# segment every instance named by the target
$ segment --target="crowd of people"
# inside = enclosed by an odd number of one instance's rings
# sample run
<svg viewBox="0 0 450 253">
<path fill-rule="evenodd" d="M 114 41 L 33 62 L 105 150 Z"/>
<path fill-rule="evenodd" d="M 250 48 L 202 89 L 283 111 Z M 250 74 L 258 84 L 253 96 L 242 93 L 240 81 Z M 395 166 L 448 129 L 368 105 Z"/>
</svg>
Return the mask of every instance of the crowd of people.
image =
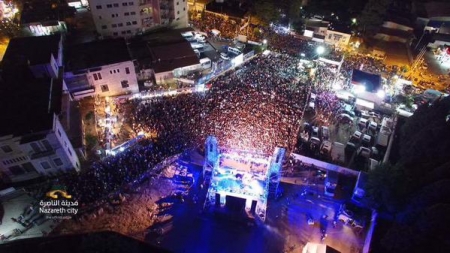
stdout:
<svg viewBox="0 0 450 253">
<path fill-rule="evenodd" d="M 234 19 L 217 14 L 210 13 L 208 12 L 204 12 L 202 18 L 191 20 L 194 26 L 202 31 L 210 32 L 214 29 L 218 30 L 221 32 L 220 36 L 224 38 L 234 39 L 237 35 L 240 29 L 242 24 L 241 20 Z"/>
<path fill-rule="evenodd" d="M 141 102 L 136 111 L 133 124 L 135 131 L 155 132 L 163 138 L 178 141 L 185 139 L 184 145 L 188 146 L 194 144 L 199 145 L 203 143 L 208 135 L 215 135 L 219 140 L 221 146 L 270 153 L 277 146 L 290 147 L 294 145 L 295 140 L 307 95 L 308 86 L 297 81 L 298 69 L 298 59 L 287 55 L 274 53 L 266 56 L 258 56 L 234 72 L 220 77 L 210 83 L 212 87 L 207 94 L 191 94 L 157 99 Z"/>
</svg>

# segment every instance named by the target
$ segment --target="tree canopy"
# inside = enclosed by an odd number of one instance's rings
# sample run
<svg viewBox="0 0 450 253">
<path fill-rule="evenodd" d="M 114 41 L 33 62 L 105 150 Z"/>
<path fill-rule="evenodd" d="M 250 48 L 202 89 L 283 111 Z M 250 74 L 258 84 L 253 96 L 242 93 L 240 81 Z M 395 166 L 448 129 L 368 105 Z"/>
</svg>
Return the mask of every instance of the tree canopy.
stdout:
<svg viewBox="0 0 450 253">
<path fill-rule="evenodd" d="M 400 130 L 400 157 L 396 165 L 386 164 L 369 173 L 367 188 L 368 202 L 386 217 L 391 217 L 393 225 L 380 241 L 386 253 L 393 252 L 450 252 L 450 215 L 450 155 L 450 123 L 445 120 L 450 111 L 450 97 L 438 100 L 430 105 L 423 105 L 406 121 Z"/>
</svg>

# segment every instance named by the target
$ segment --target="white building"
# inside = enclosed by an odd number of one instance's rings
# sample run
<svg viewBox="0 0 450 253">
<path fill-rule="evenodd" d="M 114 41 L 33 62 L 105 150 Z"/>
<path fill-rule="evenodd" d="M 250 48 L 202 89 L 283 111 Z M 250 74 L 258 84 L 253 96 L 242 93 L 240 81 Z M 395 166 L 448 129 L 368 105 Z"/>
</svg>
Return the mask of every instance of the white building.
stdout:
<svg viewBox="0 0 450 253">
<path fill-rule="evenodd" d="M 324 41 L 325 43 L 338 47 L 345 47 L 349 44 L 351 37 L 351 32 L 349 31 L 342 30 L 336 29 L 334 30 L 328 29 L 325 36 Z"/>
<path fill-rule="evenodd" d="M 90 6 L 97 32 L 105 37 L 116 37 L 118 36 L 129 37 L 148 30 L 161 26 L 171 26 L 177 28 L 188 27 L 187 0 L 98 0 L 89 0 Z"/>
<path fill-rule="evenodd" d="M 117 38 L 91 42 L 75 45 L 67 49 L 64 79 L 64 91 L 70 93 L 72 98 L 76 100 L 89 96 L 115 96 L 125 94 L 137 93 L 139 90 L 134 64 L 128 51 L 125 39 L 121 38 Z"/>
</svg>

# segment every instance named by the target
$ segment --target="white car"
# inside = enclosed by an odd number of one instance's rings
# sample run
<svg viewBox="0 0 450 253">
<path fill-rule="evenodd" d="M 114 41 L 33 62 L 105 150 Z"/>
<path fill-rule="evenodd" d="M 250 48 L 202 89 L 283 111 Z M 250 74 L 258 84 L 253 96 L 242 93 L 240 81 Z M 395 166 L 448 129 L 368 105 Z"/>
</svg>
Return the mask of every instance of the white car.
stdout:
<svg viewBox="0 0 450 253">
<path fill-rule="evenodd" d="M 221 58 L 225 60 L 229 60 L 231 58 L 229 58 L 227 53 L 222 52 L 220 55 Z"/>
<path fill-rule="evenodd" d="M 363 134 L 359 131 L 355 131 L 353 135 L 351 136 L 358 140 L 360 140 Z"/>
<path fill-rule="evenodd" d="M 372 138 L 370 135 L 368 135 L 364 134 L 362 140 L 362 145 L 366 147 L 370 147 L 371 142 Z"/>
<path fill-rule="evenodd" d="M 374 121 L 370 121 L 369 125 L 369 129 L 375 132 L 377 129 L 378 124 Z"/>
<path fill-rule="evenodd" d="M 368 120 L 364 118 L 361 118 L 359 121 L 358 126 L 361 128 L 359 129 L 363 129 L 366 128 Z"/>
<path fill-rule="evenodd" d="M 329 141 L 326 140 L 322 142 L 320 149 L 320 154 L 325 155 L 329 155 L 331 153 L 332 143 Z"/>
</svg>

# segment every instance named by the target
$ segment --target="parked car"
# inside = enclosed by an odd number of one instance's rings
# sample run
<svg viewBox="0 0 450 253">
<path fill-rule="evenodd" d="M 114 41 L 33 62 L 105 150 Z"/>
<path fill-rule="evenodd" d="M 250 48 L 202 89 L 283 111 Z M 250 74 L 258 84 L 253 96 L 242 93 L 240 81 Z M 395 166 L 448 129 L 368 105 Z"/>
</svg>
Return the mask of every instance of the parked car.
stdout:
<svg viewBox="0 0 450 253">
<path fill-rule="evenodd" d="M 220 55 L 221 58 L 225 60 L 229 60 L 230 58 L 227 53 L 222 52 Z"/>
<path fill-rule="evenodd" d="M 377 128 L 378 124 L 374 121 L 370 121 L 369 124 L 369 129 L 374 132 L 378 131 L 377 130 Z"/>
<path fill-rule="evenodd" d="M 326 140 L 322 142 L 320 149 L 320 154 L 323 155 L 329 155 L 331 153 L 332 143 L 330 141 Z"/>
<path fill-rule="evenodd" d="M 350 137 L 350 141 L 349 142 L 355 143 L 359 143 L 363 135 L 360 131 L 355 131 L 353 135 Z"/>
<path fill-rule="evenodd" d="M 358 123 L 358 125 L 361 130 L 367 127 L 368 120 L 364 118 L 361 118 Z"/>
<path fill-rule="evenodd" d="M 329 138 L 329 128 L 326 126 L 322 126 L 321 129 L 321 136 L 322 140 L 328 140 Z"/>
<path fill-rule="evenodd" d="M 362 140 L 362 145 L 367 148 L 369 148 L 371 145 L 372 137 L 370 135 L 364 134 Z"/>
<path fill-rule="evenodd" d="M 319 138 L 319 128 L 315 126 L 312 126 L 312 130 L 311 137 L 314 137 Z"/>
<path fill-rule="evenodd" d="M 353 124 L 353 117 L 350 116 L 350 115 L 343 113 L 342 113 L 337 116 L 338 121 L 341 123 Z"/>
<path fill-rule="evenodd" d="M 369 148 L 365 147 L 360 147 L 358 150 L 357 155 L 360 156 L 367 158 L 370 158 L 371 152 L 371 150 Z"/>
<path fill-rule="evenodd" d="M 317 137 L 311 137 L 310 142 L 310 146 L 311 150 L 315 150 L 320 147 L 321 142 L 319 138 Z"/>
</svg>

